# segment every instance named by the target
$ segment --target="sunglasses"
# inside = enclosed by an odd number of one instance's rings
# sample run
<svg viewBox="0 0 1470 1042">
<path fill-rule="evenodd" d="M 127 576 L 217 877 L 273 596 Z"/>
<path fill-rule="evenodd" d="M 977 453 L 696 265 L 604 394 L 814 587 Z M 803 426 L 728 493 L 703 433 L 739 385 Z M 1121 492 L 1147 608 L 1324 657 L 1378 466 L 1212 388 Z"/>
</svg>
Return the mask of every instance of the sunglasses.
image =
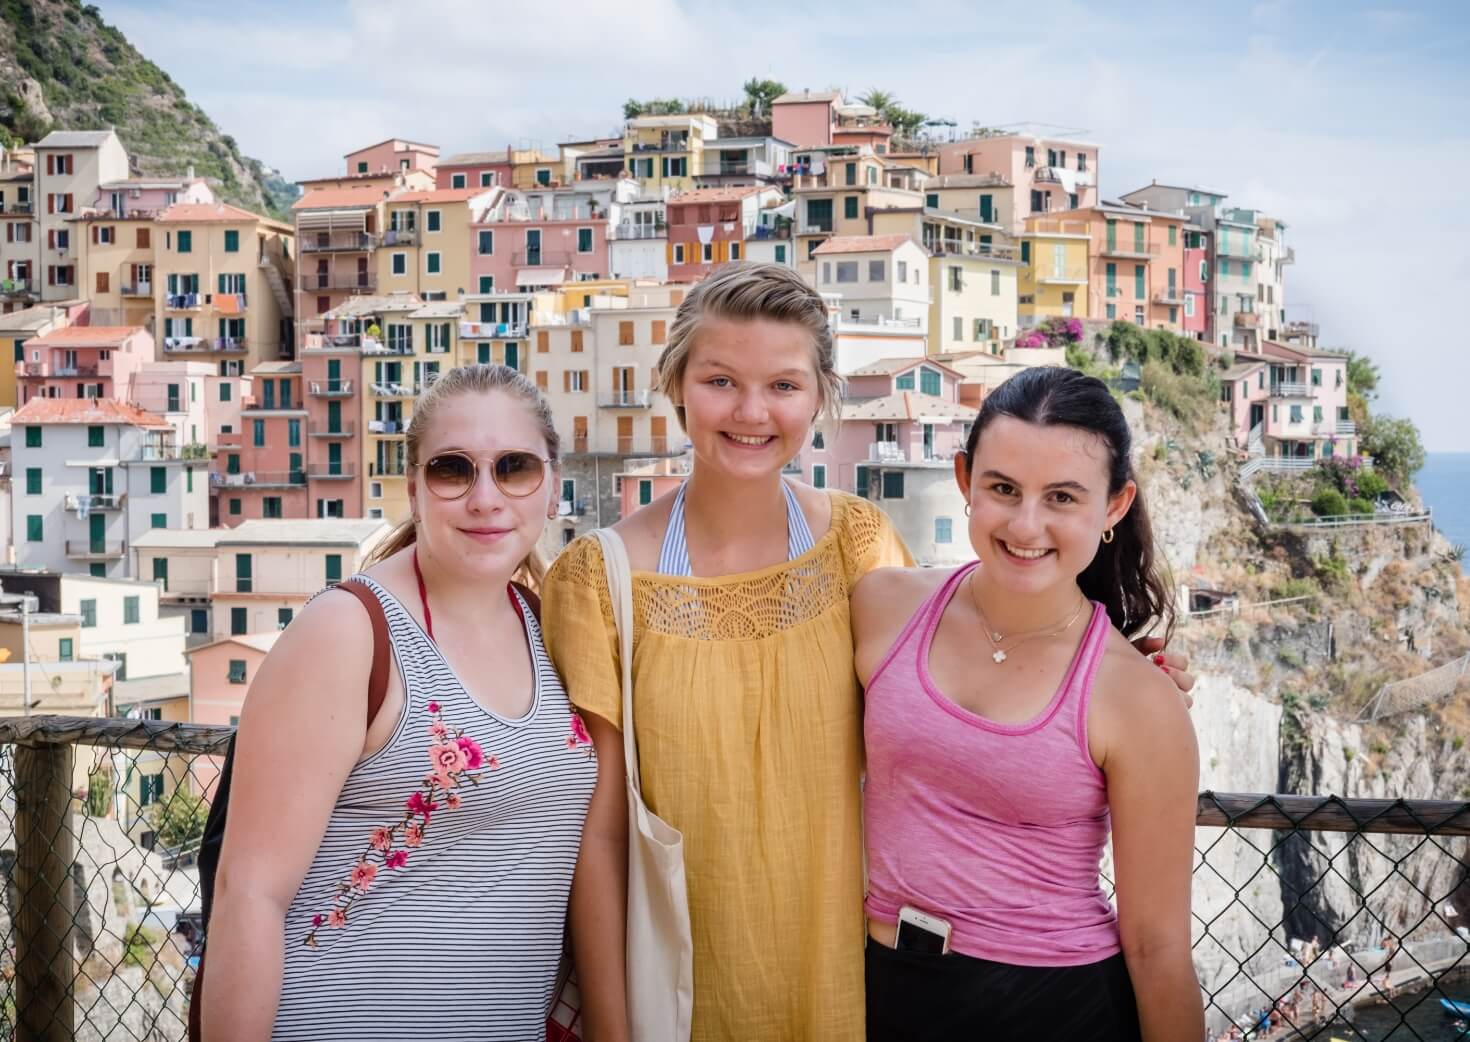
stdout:
<svg viewBox="0 0 1470 1042">
<path fill-rule="evenodd" d="M 482 457 L 489 462 L 491 478 L 502 493 L 512 498 L 523 498 L 531 495 L 543 486 L 547 466 L 552 461 L 525 450 L 509 450 L 490 457 Z M 456 501 L 466 496 L 473 490 L 479 475 L 478 459 L 465 452 L 451 451 L 435 455 L 420 467 L 424 484 L 437 498 Z"/>
</svg>

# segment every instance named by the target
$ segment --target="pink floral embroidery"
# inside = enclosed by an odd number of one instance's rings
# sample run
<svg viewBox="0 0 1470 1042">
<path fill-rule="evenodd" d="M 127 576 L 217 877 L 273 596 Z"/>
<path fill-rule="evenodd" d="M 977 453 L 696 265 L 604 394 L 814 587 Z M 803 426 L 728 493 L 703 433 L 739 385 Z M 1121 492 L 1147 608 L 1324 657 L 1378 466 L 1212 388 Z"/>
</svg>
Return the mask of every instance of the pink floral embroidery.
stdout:
<svg viewBox="0 0 1470 1042">
<path fill-rule="evenodd" d="M 570 717 L 571 731 L 566 740 L 567 747 L 573 750 L 585 746 L 589 757 L 594 754 L 591 736 L 579 714 L 573 712 Z"/>
<path fill-rule="evenodd" d="M 427 751 L 431 767 L 418 788 L 405 801 L 403 818 L 391 825 L 372 829 L 366 849 L 346 878 L 338 884 L 327 914 L 315 914 L 303 943 L 312 948 L 317 947 L 317 933 L 322 927 L 341 928 L 346 925 L 348 911 L 355 900 L 372 887 L 381 867 L 393 870 L 406 868 L 410 848 L 419 848 L 424 841 L 433 812 L 442 808 L 453 810 L 462 806 L 462 798 L 452 790 L 467 782 L 478 786 L 481 768 L 496 769 L 500 764 L 495 756 L 486 757 L 483 748 L 459 728 L 452 728 L 442 720 L 440 703 L 430 702 L 427 707 L 433 718 L 427 731 L 434 740 Z M 401 841 L 401 848 L 393 849 Z"/>
</svg>

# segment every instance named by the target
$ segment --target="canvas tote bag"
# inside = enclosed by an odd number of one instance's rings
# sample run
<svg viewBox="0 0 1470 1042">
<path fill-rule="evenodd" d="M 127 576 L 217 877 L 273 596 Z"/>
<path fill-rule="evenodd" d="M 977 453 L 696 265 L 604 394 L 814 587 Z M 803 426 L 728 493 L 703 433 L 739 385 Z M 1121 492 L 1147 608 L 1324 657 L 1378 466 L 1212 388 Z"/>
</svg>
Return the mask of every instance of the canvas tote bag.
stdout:
<svg viewBox="0 0 1470 1042">
<path fill-rule="evenodd" d="M 692 1010 L 692 949 L 681 833 L 652 813 L 643 802 L 633 714 L 632 658 L 634 624 L 631 572 L 625 546 L 618 534 L 603 528 L 594 532 L 601 546 L 618 634 L 622 672 L 622 718 L 629 820 L 629 843 L 626 972 L 631 1037 L 639 1042 L 689 1042 Z"/>
</svg>

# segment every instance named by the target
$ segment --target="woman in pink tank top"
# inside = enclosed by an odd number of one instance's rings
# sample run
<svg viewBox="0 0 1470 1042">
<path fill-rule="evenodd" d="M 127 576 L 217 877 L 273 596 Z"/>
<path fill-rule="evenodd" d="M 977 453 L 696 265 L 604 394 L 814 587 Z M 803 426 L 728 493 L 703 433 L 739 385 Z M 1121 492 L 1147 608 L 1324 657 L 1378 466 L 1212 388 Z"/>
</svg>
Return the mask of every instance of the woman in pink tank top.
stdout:
<svg viewBox="0 0 1470 1042">
<path fill-rule="evenodd" d="M 988 396 L 955 467 L 978 562 L 956 570 L 888 569 L 869 573 L 852 596 L 857 668 L 866 690 L 867 1016 L 869 1040 L 983 1039 L 992 1042 L 1075 1039 L 1196 1042 L 1205 1036 L 1200 994 L 1190 955 L 1190 897 L 1198 755 L 1190 720 L 1170 678 L 1127 642 L 1169 614 L 1169 590 L 1155 571 L 1151 531 L 1130 463 L 1131 435 L 1120 408 L 1104 383 L 1068 369 L 1038 368 L 1016 375 Z M 1111 831 L 1117 910 L 1100 884 L 1099 862 Z"/>
</svg>

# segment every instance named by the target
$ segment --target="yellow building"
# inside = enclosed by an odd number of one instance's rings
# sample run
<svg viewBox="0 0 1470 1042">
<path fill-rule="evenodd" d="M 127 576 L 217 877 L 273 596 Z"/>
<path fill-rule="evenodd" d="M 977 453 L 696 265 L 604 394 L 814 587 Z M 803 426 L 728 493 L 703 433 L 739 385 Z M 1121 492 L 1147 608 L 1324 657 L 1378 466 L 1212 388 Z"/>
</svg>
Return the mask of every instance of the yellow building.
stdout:
<svg viewBox="0 0 1470 1042">
<path fill-rule="evenodd" d="M 926 208 L 946 211 L 1006 229 L 1011 228 L 1014 214 L 1014 187 L 1007 179 L 997 174 L 949 174 L 930 178 L 923 183 Z"/>
<path fill-rule="evenodd" d="M 1017 262 L 1009 258 L 981 252 L 978 247 L 932 251 L 929 259 L 931 296 L 928 326 L 928 353 L 932 355 L 978 349 L 999 356 L 1005 341 L 1014 337 L 1017 329 Z"/>
<path fill-rule="evenodd" d="M 508 149 L 508 161 L 511 167 L 511 188 L 525 189 L 570 183 L 573 174 L 561 157 L 546 153 L 537 148 Z"/>
<path fill-rule="evenodd" d="M 1089 317 L 1088 300 L 1088 282 L 1090 239 L 1086 223 L 1031 216 L 1025 222 L 1025 230 L 1020 235 L 1021 263 L 1018 288 L 1018 314 L 1022 317 L 1044 318 L 1049 317 Z"/>
<path fill-rule="evenodd" d="M 471 225 L 476 209 L 493 200 L 499 188 L 474 188 L 405 192 L 392 196 L 385 205 L 386 233 L 381 247 L 376 252 L 378 294 L 413 293 L 425 299 L 454 299 L 473 290 L 471 269 Z"/>
<path fill-rule="evenodd" d="M 682 192 L 694 189 L 694 178 L 704 172 L 704 144 L 718 137 L 718 124 L 712 117 L 700 114 L 641 116 L 629 120 L 625 126 L 623 145 L 628 172 L 646 189 L 668 192 Z"/>
</svg>

